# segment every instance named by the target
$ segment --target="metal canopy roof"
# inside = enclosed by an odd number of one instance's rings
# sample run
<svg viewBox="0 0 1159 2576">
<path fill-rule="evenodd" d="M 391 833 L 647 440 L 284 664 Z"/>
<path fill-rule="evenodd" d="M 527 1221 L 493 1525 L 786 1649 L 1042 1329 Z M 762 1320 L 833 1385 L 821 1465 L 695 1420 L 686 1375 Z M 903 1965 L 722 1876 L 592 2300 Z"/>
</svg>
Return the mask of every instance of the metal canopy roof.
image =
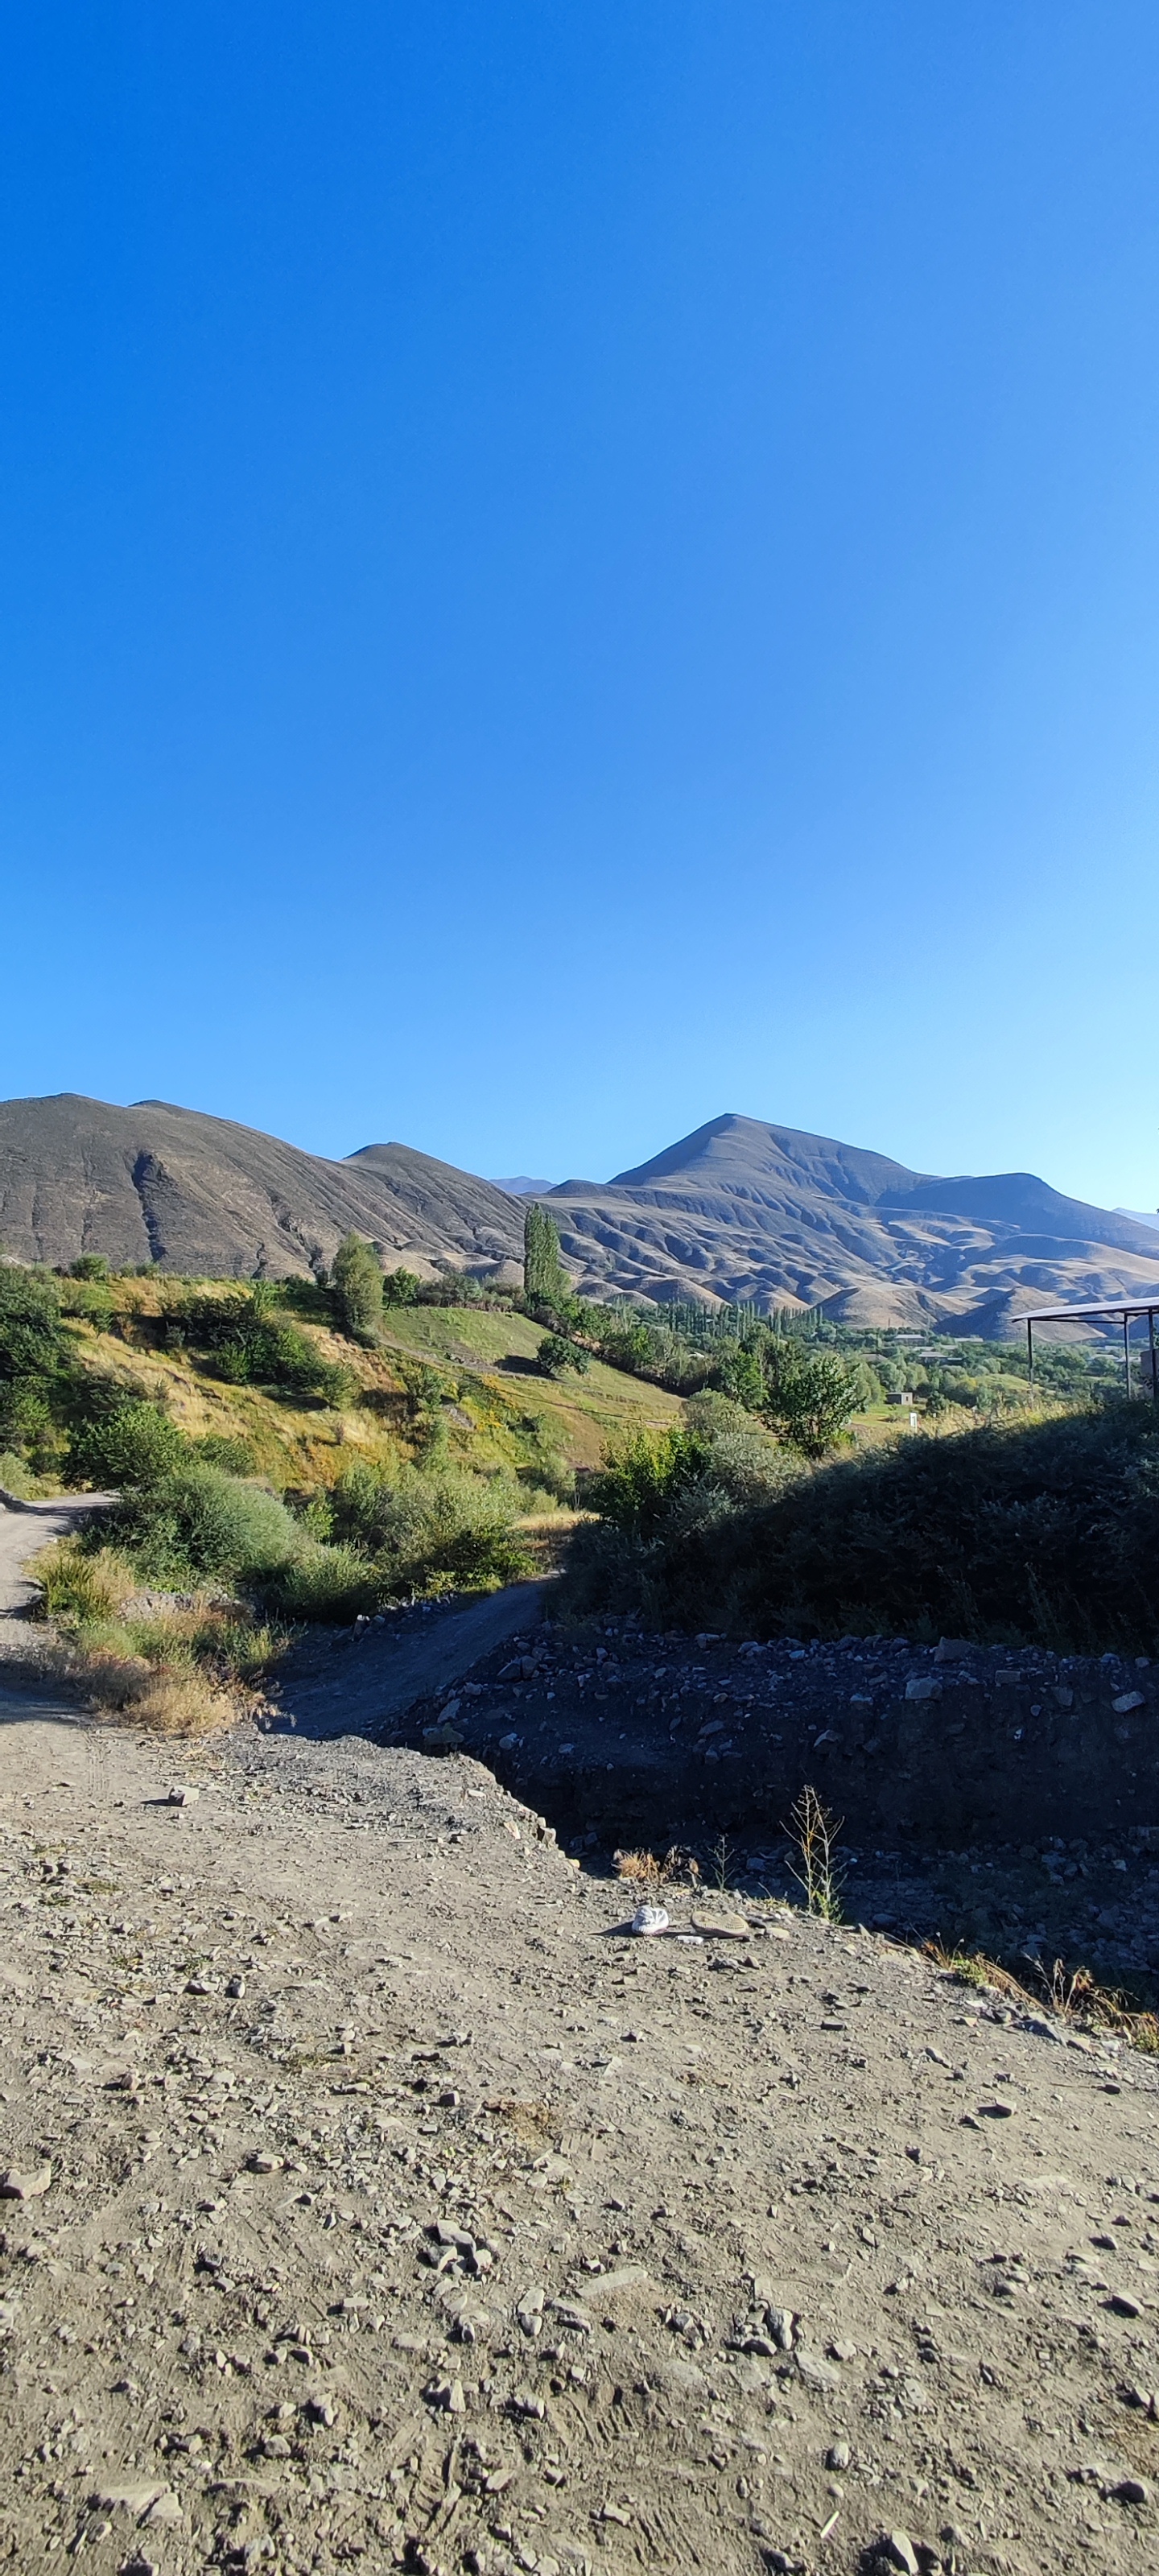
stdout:
<svg viewBox="0 0 1159 2576">
<path fill-rule="evenodd" d="M 1090 1317 L 1110 1317 L 1124 1320 L 1159 1312 L 1159 1286 L 1152 1296 L 1143 1299 L 1113 1300 L 1063 1306 L 1050 1309 L 1035 1310 L 1013 1317 L 1011 1321 L 1028 1324 L 1050 1320 Z"/>
</svg>

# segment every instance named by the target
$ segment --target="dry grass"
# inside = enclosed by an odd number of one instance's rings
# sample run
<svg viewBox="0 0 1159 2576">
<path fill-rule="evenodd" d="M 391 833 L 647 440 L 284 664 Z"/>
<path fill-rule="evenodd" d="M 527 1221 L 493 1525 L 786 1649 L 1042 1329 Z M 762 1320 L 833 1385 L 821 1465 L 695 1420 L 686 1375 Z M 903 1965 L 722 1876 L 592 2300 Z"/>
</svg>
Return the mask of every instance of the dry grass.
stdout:
<svg viewBox="0 0 1159 2576">
<path fill-rule="evenodd" d="M 842 1920 L 841 1891 L 845 1873 L 837 1850 L 844 1820 L 834 1816 L 811 1785 L 806 1784 L 795 1802 L 783 1828 L 793 1849 L 790 1871 L 802 1889 L 810 1913 L 833 1923 Z"/>
<path fill-rule="evenodd" d="M 88 1554 L 74 1541 L 62 1540 L 44 1550 L 29 1569 L 44 1589 L 43 1612 L 54 1632 L 49 1661 L 91 1708 L 110 1715 L 125 1715 L 154 1732 L 179 1738 L 219 1734 L 261 1704 L 260 1677 L 282 1649 L 289 1633 L 254 1619 L 244 1605 L 199 1595 L 132 1615 L 139 1582 L 130 1561 L 109 1546 Z"/>
<path fill-rule="evenodd" d="M 617 1876 L 639 1894 L 641 1900 L 653 1900 L 666 1888 L 685 1885 L 695 1889 L 700 1879 L 699 1867 L 692 1854 L 680 1847 L 672 1846 L 661 1859 L 647 1849 L 617 1850 L 614 1856 L 614 1866 Z"/>
<path fill-rule="evenodd" d="M 1071 1969 L 1058 1957 L 1049 1967 L 1045 1962 L 1031 1960 L 1032 1982 L 1028 1983 L 982 1952 L 967 1953 L 950 1947 L 936 1939 L 923 1944 L 924 1952 L 947 1974 L 974 1987 L 995 1992 L 1027 2011 L 1042 2011 L 1082 2029 L 1118 2037 L 1147 2054 L 1159 2054 L 1159 2014 L 1136 2007 L 1121 1990 L 1105 1986 L 1087 1966 Z"/>
</svg>

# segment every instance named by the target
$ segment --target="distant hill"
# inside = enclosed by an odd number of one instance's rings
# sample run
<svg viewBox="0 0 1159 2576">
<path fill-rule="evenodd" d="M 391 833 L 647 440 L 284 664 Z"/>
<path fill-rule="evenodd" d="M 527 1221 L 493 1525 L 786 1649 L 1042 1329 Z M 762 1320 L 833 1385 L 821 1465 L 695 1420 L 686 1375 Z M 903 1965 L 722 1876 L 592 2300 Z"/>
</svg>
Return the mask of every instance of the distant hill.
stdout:
<svg viewBox="0 0 1159 2576">
<path fill-rule="evenodd" d="M 555 1185 L 548 1180 L 524 1175 L 519 1175 L 508 1178 L 495 1180 L 493 1186 L 509 1195 L 520 1198 L 540 1198 L 551 1192 Z"/>
<path fill-rule="evenodd" d="M 340 1162 L 318 1157 L 240 1125 L 152 1100 L 122 1108 L 66 1094 L 0 1103 L 0 1248 L 21 1260 L 66 1265 L 83 1252 L 103 1253 L 117 1268 L 154 1261 L 170 1272 L 224 1276 L 305 1274 L 331 1259 L 341 1236 L 355 1229 L 376 1243 L 387 1265 L 488 1267 L 522 1255 L 522 1210 L 493 1185 L 398 1144 L 372 1145 Z"/>
<path fill-rule="evenodd" d="M 1159 1288 L 1159 1244 L 1153 1231 L 1131 1215 L 1100 1210 L 1062 1196 L 1030 1173 L 944 1179 L 917 1173 L 873 1151 L 736 1115 L 724 1115 L 607 1184 L 566 1181 L 550 1196 L 565 1255 L 587 1293 L 756 1301 L 760 1307 L 824 1305 L 836 1319 L 872 1325 L 892 1322 L 998 1333 L 1027 1301 L 1084 1300 Z"/>
<path fill-rule="evenodd" d="M 946 1179 L 916 1172 L 874 1151 L 736 1115 L 723 1115 L 611 1182 L 488 1182 L 400 1144 L 371 1144 L 338 1161 L 316 1156 L 234 1123 L 150 1100 L 123 1109 L 72 1095 L 0 1103 L 0 1249 L 21 1260 L 66 1265 L 83 1251 L 104 1253 L 117 1268 L 156 1260 L 167 1271 L 232 1276 L 304 1274 L 331 1259 L 340 1236 L 354 1228 L 376 1244 L 387 1267 L 456 1268 L 518 1278 L 525 1196 L 534 1191 L 556 1214 L 566 1261 L 583 1293 L 655 1299 L 754 1300 L 760 1309 L 821 1305 L 842 1321 L 1002 1333 L 1024 1305 L 1159 1292 L 1159 1224 L 1071 1200 L 1025 1172 Z"/>
</svg>

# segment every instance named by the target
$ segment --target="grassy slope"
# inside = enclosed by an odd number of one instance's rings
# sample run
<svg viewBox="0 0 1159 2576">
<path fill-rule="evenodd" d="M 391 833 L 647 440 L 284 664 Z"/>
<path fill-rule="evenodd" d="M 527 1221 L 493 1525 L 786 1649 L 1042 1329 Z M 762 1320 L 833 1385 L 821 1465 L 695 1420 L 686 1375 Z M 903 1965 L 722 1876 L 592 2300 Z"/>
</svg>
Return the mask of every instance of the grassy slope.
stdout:
<svg viewBox="0 0 1159 2576">
<path fill-rule="evenodd" d="M 68 1319 L 65 1328 L 80 1363 L 159 1403 L 192 1436 L 242 1437 L 250 1443 L 258 1470 L 279 1487 L 303 1488 L 331 1484 L 354 1455 L 385 1460 L 412 1454 L 414 1425 L 406 1395 L 405 1370 L 417 1362 L 439 1370 L 453 1408 L 448 1417 L 451 1456 L 478 1469 L 534 1467 L 545 1448 L 573 1467 L 597 1464 L 607 1437 L 645 1425 L 662 1426 L 682 1417 L 680 1399 L 596 1362 L 586 1378 L 553 1382 L 533 1367 L 541 1330 L 521 1316 L 465 1310 L 409 1308 L 387 1310 L 382 1351 L 366 1352 L 295 1314 L 292 1321 L 331 1359 L 353 1368 L 364 1398 L 340 1414 L 312 1398 L 223 1383 L 187 1351 L 166 1352 L 151 1345 L 165 1299 L 132 1282 L 129 1295 L 117 1298 L 119 1331 L 100 1331 L 81 1319 Z"/>
</svg>

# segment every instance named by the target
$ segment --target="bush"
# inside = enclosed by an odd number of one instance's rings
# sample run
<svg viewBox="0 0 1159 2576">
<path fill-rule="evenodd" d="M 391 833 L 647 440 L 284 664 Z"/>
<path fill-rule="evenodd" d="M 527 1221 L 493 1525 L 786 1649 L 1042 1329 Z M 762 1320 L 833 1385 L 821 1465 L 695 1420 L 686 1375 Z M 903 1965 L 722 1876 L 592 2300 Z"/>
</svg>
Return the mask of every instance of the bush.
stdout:
<svg viewBox="0 0 1159 2576">
<path fill-rule="evenodd" d="M 258 1585 L 302 1550 L 302 1534 L 282 1501 L 259 1486 L 241 1482 L 198 1460 L 125 1501 L 115 1519 L 115 1535 L 151 1582 L 182 1585 L 206 1573 Z"/>
<path fill-rule="evenodd" d="M 193 1445 L 199 1458 L 208 1464 L 239 1478 L 252 1478 L 256 1472 L 256 1457 L 252 1444 L 242 1436 L 209 1434 L 198 1437 Z"/>
<path fill-rule="evenodd" d="M 934 1441 L 921 1438 L 798 1474 L 787 1488 L 763 1501 L 727 1498 L 717 1477 L 706 1476 L 699 1494 L 672 1492 L 633 1525 L 613 1510 L 606 1530 L 578 1534 L 573 1595 L 589 1606 L 642 1602 L 660 1625 L 725 1626 L 744 1634 L 902 1633 L 929 1639 L 945 1633 L 1071 1652 L 1148 1652 L 1159 1649 L 1159 1613 L 1151 1573 L 1159 1548 L 1159 1432 L 1151 1406 L 1136 1402 L 1035 1423 L 969 1430 Z M 641 1543 L 625 1554 L 624 1527 Z"/>
<path fill-rule="evenodd" d="M 69 1268 L 69 1276 L 76 1281 L 104 1281 L 110 1278 L 110 1264 L 105 1256 L 94 1254 L 83 1254 L 73 1261 Z"/>
<path fill-rule="evenodd" d="M 397 1599 L 454 1588 L 485 1590 L 517 1578 L 528 1570 L 527 1550 L 513 1523 L 523 1501 L 517 1486 L 500 1477 L 488 1481 L 451 1468 L 429 1474 L 408 1466 L 391 1480 L 361 1461 L 345 1471 L 330 1493 L 331 1524 L 336 1540 L 358 1549 L 372 1562 L 380 1599 Z"/>
<path fill-rule="evenodd" d="M 53 1375 L 59 1362 L 61 1338 L 59 1299 L 53 1285 L 16 1266 L 0 1265 L 0 1383 L 12 1384 L 24 1380 Z"/>
<path fill-rule="evenodd" d="M 654 1534 L 677 1495 L 708 1477 L 712 1455 L 710 1443 L 694 1430 L 676 1430 L 659 1435 L 643 1431 L 606 1450 L 603 1468 L 588 1480 L 584 1499 L 597 1514 L 623 1533 L 646 1540 Z"/>
<path fill-rule="evenodd" d="M 382 1302 L 387 1305 L 404 1307 L 412 1305 L 418 1300 L 423 1284 L 418 1275 L 401 1267 L 384 1275 L 382 1282 Z"/>
<path fill-rule="evenodd" d="M 331 1271 L 332 1292 L 337 1315 L 342 1328 L 351 1338 L 370 1343 L 376 1339 L 382 1321 L 383 1281 L 379 1262 L 370 1244 L 356 1233 L 350 1233 L 339 1244 Z"/>
<path fill-rule="evenodd" d="M 190 1445 L 182 1431 L 156 1404 L 142 1400 L 129 1400 L 93 1417 L 73 1432 L 70 1444 L 70 1466 L 79 1479 L 96 1486 L 149 1490 L 171 1477 L 189 1454 Z"/>
<path fill-rule="evenodd" d="M 583 1348 L 559 1334 L 553 1333 L 545 1336 L 537 1348 L 537 1363 L 545 1374 L 555 1378 L 567 1371 L 573 1371 L 578 1374 L 586 1374 L 590 1366 L 589 1354 Z"/>
<path fill-rule="evenodd" d="M 264 1596 L 271 1606 L 295 1621 L 351 1621 L 378 1608 L 382 1594 L 372 1565 L 356 1547 L 340 1544 L 308 1547 L 275 1571 L 264 1586 Z"/>
</svg>

